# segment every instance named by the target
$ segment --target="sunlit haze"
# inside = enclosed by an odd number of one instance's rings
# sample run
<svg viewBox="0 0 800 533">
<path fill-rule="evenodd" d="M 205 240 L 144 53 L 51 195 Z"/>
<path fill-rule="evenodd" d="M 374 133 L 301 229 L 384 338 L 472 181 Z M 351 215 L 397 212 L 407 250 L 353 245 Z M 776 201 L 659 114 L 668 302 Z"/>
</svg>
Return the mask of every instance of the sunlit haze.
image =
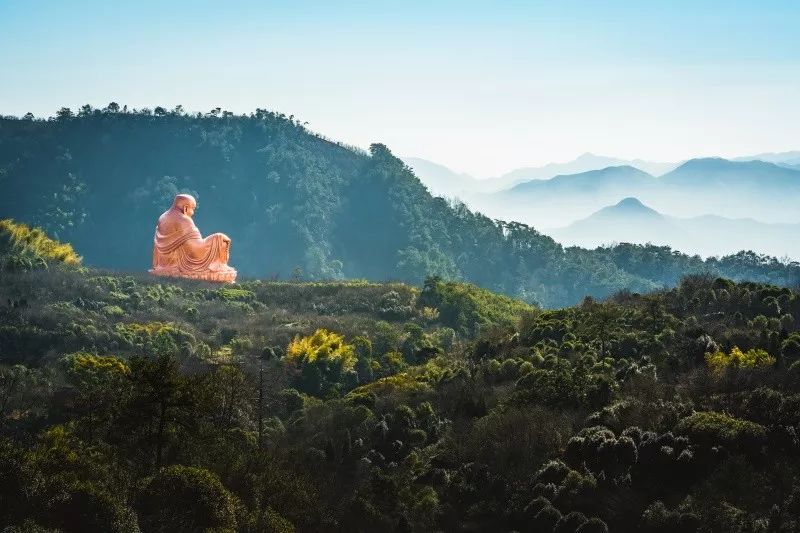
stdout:
<svg viewBox="0 0 800 533">
<path fill-rule="evenodd" d="M 381 5 L 373 2 L 137 2 L 123 6 L 107 2 L 8 2 L 0 2 L 0 62 L 4 73 L 0 96 L 2 114 L 49 116 L 62 106 L 104 106 L 113 100 L 133 108 L 182 105 L 189 111 L 207 111 L 217 106 L 238 113 L 264 108 L 294 115 L 325 136 L 361 147 L 381 141 L 399 155 L 425 158 L 482 177 L 496 175 L 521 166 L 568 160 L 586 151 L 610 156 L 667 161 L 714 155 L 728 157 L 800 148 L 800 9 L 795 2 L 694 2 L 449 2 Z"/>
</svg>

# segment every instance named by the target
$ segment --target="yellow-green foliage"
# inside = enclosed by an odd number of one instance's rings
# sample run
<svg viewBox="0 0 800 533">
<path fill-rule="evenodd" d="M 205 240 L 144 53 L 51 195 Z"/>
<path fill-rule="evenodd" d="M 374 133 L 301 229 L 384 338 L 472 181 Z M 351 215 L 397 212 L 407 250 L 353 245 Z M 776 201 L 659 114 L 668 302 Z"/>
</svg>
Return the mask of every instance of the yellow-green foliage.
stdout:
<svg viewBox="0 0 800 533">
<path fill-rule="evenodd" d="M 449 283 L 451 292 L 461 298 L 470 300 L 489 323 L 515 325 L 519 317 L 525 312 L 533 312 L 536 308 L 522 301 L 504 295 L 498 294 L 468 283 Z"/>
<path fill-rule="evenodd" d="M 132 343 L 137 344 L 143 344 L 151 339 L 161 336 L 167 336 L 180 345 L 181 342 L 187 342 L 194 345 L 196 339 L 192 334 L 179 328 L 172 323 L 158 322 L 151 322 L 147 323 L 131 323 L 117 324 L 116 329 L 118 334 Z"/>
<path fill-rule="evenodd" d="M 232 347 L 228 345 L 224 345 L 217 350 L 208 358 L 208 362 L 219 364 L 231 363 L 234 359 L 233 355 L 233 351 Z"/>
<path fill-rule="evenodd" d="M 483 327 L 496 325 L 513 327 L 517 325 L 520 317 L 527 312 L 533 312 L 536 308 L 524 302 L 505 296 L 496 294 L 471 284 L 447 281 L 434 277 L 427 280 L 417 303 L 418 307 L 430 307 L 438 310 L 440 322 L 457 330 L 471 334 L 476 334 Z"/>
<path fill-rule="evenodd" d="M 156 322 L 151 322 L 147 323 L 135 323 L 117 324 L 117 330 L 122 334 L 128 336 L 140 337 L 143 336 L 154 336 L 160 333 L 168 332 L 167 333 L 173 332 L 176 329 L 172 323 Z"/>
<path fill-rule="evenodd" d="M 259 280 L 243 282 L 240 286 L 255 289 L 261 287 L 266 287 L 273 288 L 280 287 L 297 288 L 295 287 L 318 289 L 325 291 L 335 292 L 343 288 L 365 288 L 372 287 L 384 290 L 387 288 L 396 290 L 399 289 L 416 292 L 416 288 L 399 283 L 394 283 L 376 282 L 363 279 L 346 279 L 348 280 L 325 281 L 306 281 L 302 282 L 288 281 L 267 281 Z"/>
<path fill-rule="evenodd" d="M 239 288 L 223 287 L 215 291 L 219 298 L 228 301 L 236 301 L 247 302 L 255 300 L 255 294 L 251 291 Z"/>
<path fill-rule="evenodd" d="M 439 383 L 452 373 L 452 369 L 448 366 L 453 362 L 440 357 L 429 360 L 423 365 L 410 366 L 404 371 L 374 381 L 358 387 L 349 393 L 350 395 L 369 394 L 385 395 L 394 393 L 403 394 L 418 394 L 431 389 L 432 384 Z"/>
<path fill-rule="evenodd" d="M 113 356 L 100 356 L 85 352 L 78 352 L 64 356 L 64 362 L 67 367 L 67 372 L 71 374 L 96 373 L 128 375 L 131 370 L 125 362 Z"/>
<path fill-rule="evenodd" d="M 24 224 L 15 222 L 10 219 L 2 219 L 0 223 L 0 233 L 7 238 L 12 248 L 18 251 L 28 251 L 46 260 L 63 262 L 72 265 L 80 264 L 81 260 L 70 244 L 57 241 L 50 238 L 40 228 L 32 228 Z"/>
<path fill-rule="evenodd" d="M 385 377 L 359 387 L 350 392 L 348 396 L 356 396 L 360 394 L 369 394 L 384 395 L 392 393 L 420 393 L 430 389 L 430 385 L 426 381 L 408 372 L 402 372 L 397 374 Z"/>
<path fill-rule="evenodd" d="M 752 368 L 772 366 L 775 362 L 775 358 L 769 355 L 768 352 L 762 349 L 751 349 L 744 353 L 738 346 L 734 346 L 728 355 L 721 351 L 706 353 L 705 358 L 708 365 L 712 372 L 716 375 L 723 375 L 728 368 Z"/>
<path fill-rule="evenodd" d="M 245 355 L 252 352 L 254 347 L 252 339 L 248 337 L 244 336 L 237 336 L 230 341 L 229 345 L 233 354 L 240 355 Z"/>
<path fill-rule="evenodd" d="M 695 413 L 683 419 L 675 426 L 674 430 L 677 434 L 689 436 L 693 441 L 712 445 L 722 443 L 731 447 L 736 447 L 740 445 L 762 441 L 766 436 L 766 427 L 751 421 L 735 418 L 722 413 L 711 411 L 695 412 Z"/>
<path fill-rule="evenodd" d="M 408 367 L 408 363 L 405 360 L 402 353 L 395 351 L 389 351 L 384 356 L 384 360 L 389 370 L 393 374 L 404 370 Z"/>
<path fill-rule="evenodd" d="M 124 310 L 120 306 L 114 305 L 110 305 L 103 307 L 103 312 L 107 315 L 111 317 L 120 317 L 124 315 Z"/>
<path fill-rule="evenodd" d="M 354 368 L 356 361 L 355 351 L 353 345 L 345 343 L 342 335 L 323 329 L 317 329 L 313 335 L 303 337 L 297 336 L 289 345 L 287 351 L 287 359 L 300 363 L 329 362 L 339 363 L 344 371 L 349 371 Z"/>
<path fill-rule="evenodd" d="M 434 322 L 438 320 L 440 314 L 439 310 L 433 307 L 423 307 L 419 312 L 420 318 L 426 322 Z"/>
</svg>

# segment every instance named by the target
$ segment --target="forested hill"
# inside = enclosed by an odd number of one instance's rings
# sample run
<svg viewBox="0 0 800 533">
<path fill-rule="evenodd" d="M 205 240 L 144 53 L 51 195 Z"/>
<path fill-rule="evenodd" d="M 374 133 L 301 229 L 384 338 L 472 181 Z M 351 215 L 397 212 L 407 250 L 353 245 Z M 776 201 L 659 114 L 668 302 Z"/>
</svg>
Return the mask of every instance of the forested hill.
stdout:
<svg viewBox="0 0 800 533">
<path fill-rule="evenodd" d="M 82 266 L 73 249 L 21 224 L 0 220 L 0 523 L 3 533 L 195 533 L 416 532 L 625 533 L 797 533 L 800 522 L 800 291 L 702 276 L 687 276 L 677 287 L 645 295 L 619 294 L 601 303 L 588 298 L 574 307 L 545 311 L 467 284 L 428 278 L 422 289 L 398 283 L 246 281 L 235 286 L 104 272 Z"/>
<path fill-rule="evenodd" d="M 194 194 L 200 203 L 195 222 L 204 234 L 222 230 L 233 238 L 232 263 L 245 277 L 364 278 L 375 280 L 393 279 L 419 284 L 428 275 L 467 280 L 483 287 L 547 306 L 571 305 L 587 295 L 603 297 L 623 289 L 641 292 L 676 283 L 682 275 L 697 271 L 794 287 L 800 280 L 800 266 L 748 253 L 705 262 L 662 247 L 626 245 L 595 250 L 567 249 L 525 225 L 491 220 L 464 207 L 432 196 L 412 173 L 386 146 L 375 143 L 367 154 L 317 136 L 292 117 L 262 110 L 243 117 L 219 110 L 190 116 L 179 108 L 131 111 L 112 103 L 102 110 L 84 106 L 77 114 L 65 108 L 49 120 L 7 117 L 0 120 L 0 215 L 41 226 L 50 233 L 73 244 L 89 265 L 141 272 L 149 267 L 154 223 L 179 191 Z"/>
</svg>

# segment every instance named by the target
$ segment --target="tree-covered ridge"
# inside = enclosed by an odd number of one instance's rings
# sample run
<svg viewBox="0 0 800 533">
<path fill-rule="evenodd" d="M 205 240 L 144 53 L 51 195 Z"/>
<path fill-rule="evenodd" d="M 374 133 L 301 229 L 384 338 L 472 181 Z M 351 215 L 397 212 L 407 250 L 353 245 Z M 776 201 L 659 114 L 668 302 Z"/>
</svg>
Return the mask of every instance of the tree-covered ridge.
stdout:
<svg viewBox="0 0 800 533">
<path fill-rule="evenodd" d="M 313 134 L 294 118 L 260 109 L 244 117 L 216 109 L 206 114 L 189 115 L 179 108 L 130 111 L 114 103 L 101 110 L 85 106 L 75 113 L 66 108 L 49 120 L 0 118 L 0 214 L 40 226 L 58 238 L 71 241 L 91 265 L 140 272 L 149 266 L 154 223 L 178 192 L 189 192 L 199 197 L 198 225 L 203 232 L 223 231 L 233 238 L 232 263 L 245 277 L 272 278 L 397 280 L 418 285 L 430 275 L 470 282 L 487 289 L 547 307 L 575 304 L 588 294 L 602 299 L 622 289 L 645 292 L 676 284 L 685 274 L 706 272 L 734 279 L 795 286 L 800 278 L 800 266 L 747 252 L 707 262 L 663 247 L 623 245 L 595 250 L 563 247 L 524 224 L 492 220 L 460 204 L 431 196 L 411 171 L 382 144 L 372 145 L 369 155 Z"/>
<path fill-rule="evenodd" d="M 545 311 L 475 288 L 430 277 L 421 290 L 401 284 L 251 281 L 234 287 L 115 274 L 54 263 L 48 268 L 9 271 L 0 278 L 0 522 L 14 531 L 423 531 L 740 531 L 796 531 L 800 520 L 800 442 L 800 293 L 793 289 L 705 276 L 687 277 L 675 288 L 644 295 L 622 292 L 603 302 L 590 298 L 573 307 Z"/>
</svg>

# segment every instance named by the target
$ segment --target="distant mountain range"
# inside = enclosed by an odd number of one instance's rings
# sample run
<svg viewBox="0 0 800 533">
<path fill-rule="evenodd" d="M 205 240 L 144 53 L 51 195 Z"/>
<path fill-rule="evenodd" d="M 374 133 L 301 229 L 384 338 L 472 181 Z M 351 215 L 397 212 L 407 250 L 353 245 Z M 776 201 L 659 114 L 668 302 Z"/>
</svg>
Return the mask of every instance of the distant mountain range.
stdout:
<svg viewBox="0 0 800 533">
<path fill-rule="evenodd" d="M 640 159 L 629 160 L 596 155 L 591 153 L 585 153 L 572 161 L 564 163 L 553 163 L 539 167 L 528 167 L 513 170 L 495 179 L 498 183 L 520 183 L 530 180 L 544 180 L 560 175 L 574 174 L 611 167 L 627 166 L 635 168 L 656 176 L 663 174 L 677 167 L 680 163 L 653 162 Z"/>
<path fill-rule="evenodd" d="M 800 174 L 796 169 L 780 166 L 774 163 L 757 160 L 734 161 L 718 158 L 691 159 L 663 177 L 659 180 L 668 185 L 681 185 L 697 187 L 719 186 L 724 187 L 744 187 L 759 191 L 776 189 L 782 191 L 800 187 Z"/>
<path fill-rule="evenodd" d="M 456 196 L 463 197 L 475 193 L 486 193 L 502 191 L 529 180 L 546 180 L 556 176 L 573 174 L 617 166 L 630 166 L 658 176 L 676 167 L 681 163 L 663 163 L 647 161 L 640 159 L 628 160 L 585 153 L 575 159 L 564 163 L 551 163 L 538 167 L 526 167 L 513 170 L 500 176 L 480 179 L 468 174 L 459 173 L 443 165 L 419 158 L 413 157 L 401 158 L 415 173 L 433 194 L 444 196 Z"/>
<path fill-rule="evenodd" d="M 748 218 L 735 219 L 712 215 L 684 218 L 667 216 L 645 205 L 637 199 L 630 197 L 622 200 L 614 205 L 602 208 L 594 213 L 563 228 L 543 231 L 566 246 L 574 245 L 591 248 L 610 243 L 623 243 L 667 245 L 686 252 L 707 256 L 723 255 L 738 250 L 752 250 L 780 257 L 787 256 L 795 260 L 800 259 L 800 240 L 796 239 L 800 231 L 800 224 L 767 224 Z"/>
<path fill-rule="evenodd" d="M 759 161 L 733 161 L 717 158 L 689 160 L 659 178 L 631 166 L 616 166 L 570 175 L 560 175 L 547 180 L 530 180 L 503 191 L 469 197 L 468 204 L 491 217 L 516 220 L 538 227 L 558 227 L 586 217 L 605 206 L 616 203 L 627 197 L 635 197 L 663 213 L 681 218 L 712 214 L 733 218 L 751 218 L 772 223 L 800 223 L 800 168 Z"/>
<path fill-rule="evenodd" d="M 401 158 L 415 173 L 434 195 L 468 197 L 475 193 L 490 193 L 509 189 L 521 183 L 533 180 L 546 180 L 558 176 L 576 174 L 613 167 L 626 166 L 641 170 L 653 176 L 661 176 L 683 165 L 687 161 L 671 162 L 656 162 L 640 159 L 625 159 L 592 154 L 587 152 L 568 162 L 547 164 L 542 166 L 517 168 L 498 177 L 478 178 L 466 173 L 459 173 L 443 165 L 417 157 L 405 157 Z M 800 151 L 766 153 L 733 158 L 729 160 L 738 162 L 761 161 L 796 170 L 800 168 Z"/>
<path fill-rule="evenodd" d="M 655 178 L 646 172 L 633 167 L 625 165 L 626 166 L 612 166 L 597 170 L 592 170 L 576 174 L 564 175 L 559 175 L 549 179 L 539 179 L 527 181 L 519 184 L 506 191 L 499 193 L 504 196 L 529 195 L 572 194 L 579 190 L 585 193 L 599 194 L 614 190 L 628 190 L 635 188 L 647 187 L 655 184 Z"/>
<path fill-rule="evenodd" d="M 748 161 L 757 160 L 774 163 L 782 166 L 787 165 L 792 166 L 796 166 L 800 165 L 800 151 L 788 151 L 790 152 L 766 153 L 758 154 L 751 156 L 732 158 L 733 161 Z"/>
</svg>

